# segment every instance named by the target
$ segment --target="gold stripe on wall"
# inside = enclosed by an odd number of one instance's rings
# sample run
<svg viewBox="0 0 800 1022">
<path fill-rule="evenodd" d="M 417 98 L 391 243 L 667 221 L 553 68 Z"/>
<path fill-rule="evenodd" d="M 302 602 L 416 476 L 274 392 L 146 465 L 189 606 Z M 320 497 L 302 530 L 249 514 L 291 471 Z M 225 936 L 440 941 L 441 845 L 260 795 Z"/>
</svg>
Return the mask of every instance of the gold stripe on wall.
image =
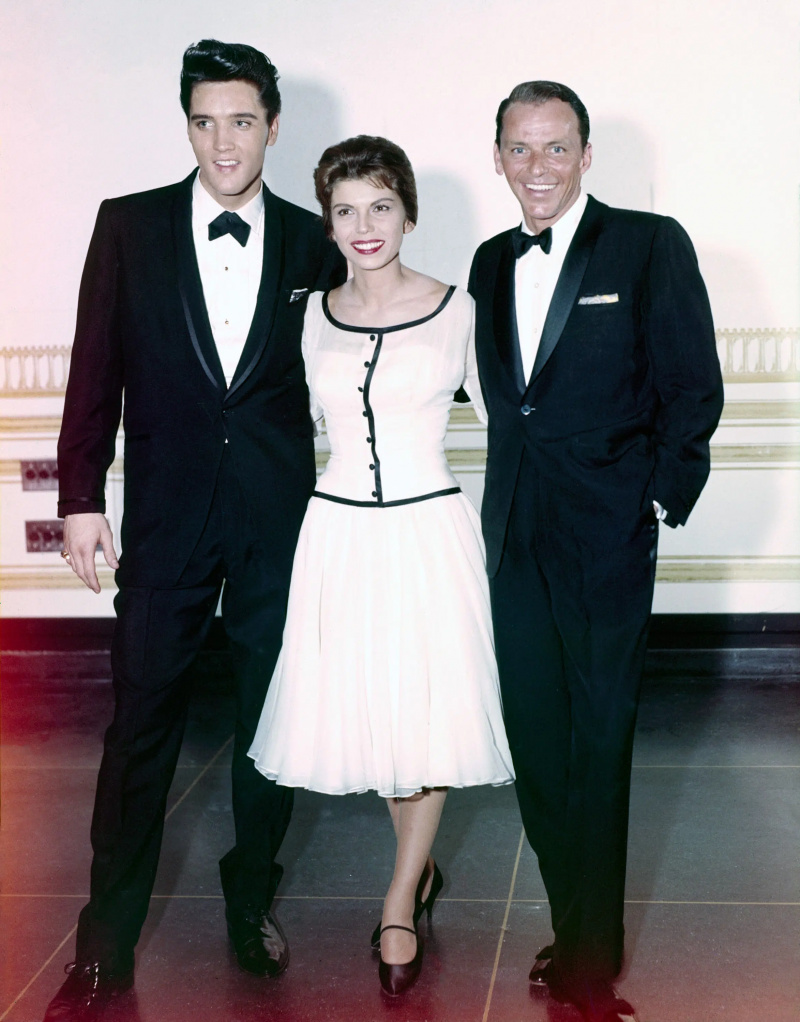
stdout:
<svg viewBox="0 0 800 1022">
<path fill-rule="evenodd" d="M 658 559 L 656 577 L 657 582 L 675 583 L 723 582 L 800 582 L 800 557 L 790 555 L 775 557 L 753 556 L 731 557 L 720 557 L 698 556 L 663 556 Z"/>
<path fill-rule="evenodd" d="M 50 416 L 0 416 L 0 434 L 6 433 L 35 435 L 50 434 L 57 438 L 61 424 L 61 416 L 48 415 Z"/>
<path fill-rule="evenodd" d="M 731 400 L 726 402 L 722 415 L 722 420 L 739 423 L 746 421 L 754 421 L 762 424 L 766 421 L 781 422 L 800 419 L 800 401 L 782 400 Z M 57 415 L 48 416 L 0 416 L 0 433 L 58 434 L 61 423 L 61 417 Z M 452 429 L 484 429 L 471 405 L 456 405 L 451 409 L 449 424 Z"/>
<path fill-rule="evenodd" d="M 85 589 L 84 584 L 71 569 L 55 565 L 51 568 L 46 567 L 32 568 L 20 566 L 3 567 L 0 571 L 0 590 L 20 590 Z M 102 588 L 115 589 L 114 573 L 111 569 L 97 567 L 97 576 Z"/>
<path fill-rule="evenodd" d="M 753 556 L 749 557 L 663 556 L 658 559 L 656 579 L 659 583 L 747 582 L 751 583 L 800 582 L 800 557 L 787 555 L 783 557 Z M 55 565 L 48 567 L 32 568 L 17 566 L 3 568 L 0 578 L 0 589 L 17 590 L 83 589 L 83 584 L 70 569 Z M 114 574 L 110 569 L 98 567 L 98 578 L 103 588 L 114 588 Z"/>
<path fill-rule="evenodd" d="M 739 465 L 745 463 L 758 463 L 758 465 L 775 464 L 796 464 L 800 459 L 800 444 L 711 444 L 711 455 L 712 467 L 725 464 L 732 465 Z"/>
<path fill-rule="evenodd" d="M 777 465 L 796 467 L 800 464 L 800 444 L 711 444 L 712 467 L 755 468 L 771 468 Z M 486 448 L 450 448 L 446 450 L 447 461 L 454 471 L 485 471 L 487 454 Z M 20 460 L 2 459 L 0 463 L 0 478 L 4 481 L 20 481 Z M 109 470 L 108 481 L 121 480 L 123 475 L 123 458 L 117 458 Z M 317 471 L 323 471 L 330 457 L 329 451 L 316 451 L 315 458 Z"/>
<path fill-rule="evenodd" d="M 762 426 L 766 421 L 780 423 L 786 420 L 791 421 L 800 419 L 800 401 L 786 400 L 731 400 L 726 402 L 722 415 L 722 421 L 740 424 L 745 421 L 757 422 Z M 484 429 L 471 405 L 456 405 L 451 410 L 449 424 L 451 428 L 460 429 L 474 428 Z"/>
<path fill-rule="evenodd" d="M 763 425 L 765 420 L 779 422 L 786 420 L 800 420 L 800 401 L 794 400 L 730 400 L 725 403 L 722 415 L 722 421 L 734 421 L 738 423 L 745 421 L 753 421 Z"/>
</svg>

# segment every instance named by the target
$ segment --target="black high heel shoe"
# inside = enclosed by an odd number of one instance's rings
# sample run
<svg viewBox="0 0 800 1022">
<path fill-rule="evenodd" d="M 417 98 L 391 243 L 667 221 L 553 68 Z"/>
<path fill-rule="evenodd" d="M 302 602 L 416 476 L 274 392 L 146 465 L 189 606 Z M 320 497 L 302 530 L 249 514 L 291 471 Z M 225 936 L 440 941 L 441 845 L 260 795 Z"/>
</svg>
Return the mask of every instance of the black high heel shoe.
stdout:
<svg viewBox="0 0 800 1022">
<path fill-rule="evenodd" d="M 381 986 L 385 993 L 392 997 L 399 996 L 414 985 L 420 975 L 423 955 L 423 946 L 417 934 L 415 929 L 395 924 L 389 924 L 379 930 L 378 938 L 379 944 L 382 933 L 390 929 L 398 929 L 414 934 L 416 941 L 416 952 L 414 957 L 409 963 L 395 964 L 388 964 L 381 958 L 379 965 L 379 978 Z"/>
<path fill-rule="evenodd" d="M 413 924 L 415 928 L 423 914 L 426 910 L 430 921 L 434 904 L 443 886 L 443 877 L 437 864 L 434 862 L 431 885 L 427 898 L 423 901 L 421 897 L 421 893 L 428 879 L 424 870 L 420 880 L 415 897 L 415 906 L 413 916 Z M 371 946 L 373 950 L 380 950 L 381 923 L 379 922 L 372 933 L 371 940 Z"/>
</svg>

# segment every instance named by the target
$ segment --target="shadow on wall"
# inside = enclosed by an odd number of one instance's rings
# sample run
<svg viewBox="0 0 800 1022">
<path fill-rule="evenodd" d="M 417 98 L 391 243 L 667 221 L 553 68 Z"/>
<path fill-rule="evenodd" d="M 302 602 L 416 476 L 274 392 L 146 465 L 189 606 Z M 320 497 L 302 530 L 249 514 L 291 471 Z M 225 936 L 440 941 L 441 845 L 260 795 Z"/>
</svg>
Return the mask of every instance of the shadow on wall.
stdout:
<svg viewBox="0 0 800 1022">
<path fill-rule="evenodd" d="M 592 122 L 590 138 L 593 151 L 593 163 L 584 180 L 584 189 L 601 201 L 613 206 L 651 212 L 655 212 L 656 148 L 646 133 L 633 122 L 600 119 Z"/>
<path fill-rule="evenodd" d="M 754 258 L 744 258 L 740 252 L 732 252 L 697 245 L 698 261 L 709 292 L 716 328 L 759 327 L 774 323 L 774 313 L 767 296 L 766 282 L 758 260 Z"/>
<path fill-rule="evenodd" d="M 598 199 L 613 206 L 662 213 L 681 220 L 680 210 L 659 208 L 657 189 L 657 145 L 641 127 L 631 121 L 599 120 L 592 123 L 593 163 L 584 180 L 584 188 Z M 698 239 L 693 238 L 718 326 L 761 325 L 772 321 L 765 294 L 765 285 L 756 260 L 743 259 L 740 254 L 708 249 L 698 244 Z"/>
<path fill-rule="evenodd" d="M 431 275 L 446 283 L 466 287 L 472 257 L 481 239 L 477 235 L 476 218 L 468 192 L 458 178 L 439 172 L 416 172 L 419 212 L 419 221 L 416 229 L 404 241 L 403 262 L 414 269 Z"/>
<path fill-rule="evenodd" d="M 325 148 L 342 140 L 343 131 L 339 100 L 331 90 L 316 82 L 282 77 L 279 83 L 282 100 L 279 134 L 275 147 L 267 152 L 265 164 L 265 177 L 270 188 L 283 198 L 315 212 L 319 211 L 314 193 L 313 172 Z"/>
</svg>

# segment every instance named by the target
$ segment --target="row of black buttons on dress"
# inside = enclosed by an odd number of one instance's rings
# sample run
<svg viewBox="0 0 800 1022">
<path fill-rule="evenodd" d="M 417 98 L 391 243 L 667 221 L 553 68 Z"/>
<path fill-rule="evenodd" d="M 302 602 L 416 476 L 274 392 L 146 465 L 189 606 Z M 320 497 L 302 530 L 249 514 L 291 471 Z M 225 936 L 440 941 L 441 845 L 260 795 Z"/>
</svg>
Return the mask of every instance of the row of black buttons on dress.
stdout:
<svg viewBox="0 0 800 1022">
<path fill-rule="evenodd" d="M 366 361 L 364 364 L 364 368 L 369 369 L 372 365 L 372 361 Z M 377 335 L 371 334 L 369 339 L 374 343 L 377 339 Z M 367 408 L 361 413 L 365 417 L 369 418 L 369 412 Z M 370 471 L 374 471 L 376 466 L 373 462 L 368 466 Z M 378 497 L 378 490 L 372 490 L 371 495 L 376 498 Z M 373 436 L 367 436 L 366 441 L 371 444 L 373 441 Z M 359 386 L 358 389 L 360 393 L 364 393 L 364 387 Z"/>
</svg>

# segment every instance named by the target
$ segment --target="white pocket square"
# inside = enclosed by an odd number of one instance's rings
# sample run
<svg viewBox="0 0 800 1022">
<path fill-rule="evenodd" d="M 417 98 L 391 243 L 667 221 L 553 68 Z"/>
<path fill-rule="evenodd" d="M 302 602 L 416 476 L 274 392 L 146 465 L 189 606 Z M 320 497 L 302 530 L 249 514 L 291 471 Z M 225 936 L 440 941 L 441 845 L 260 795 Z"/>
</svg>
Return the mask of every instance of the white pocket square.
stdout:
<svg viewBox="0 0 800 1022">
<path fill-rule="evenodd" d="M 291 292 L 289 299 L 289 304 L 299 301 L 303 298 L 308 294 L 309 290 L 308 288 L 299 288 L 301 289 L 296 289 Z"/>
<path fill-rule="evenodd" d="M 619 297 L 617 293 L 612 294 L 603 294 L 583 296 L 578 299 L 578 305 L 598 305 L 615 303 L 619 301 Z"/>
</svg>

